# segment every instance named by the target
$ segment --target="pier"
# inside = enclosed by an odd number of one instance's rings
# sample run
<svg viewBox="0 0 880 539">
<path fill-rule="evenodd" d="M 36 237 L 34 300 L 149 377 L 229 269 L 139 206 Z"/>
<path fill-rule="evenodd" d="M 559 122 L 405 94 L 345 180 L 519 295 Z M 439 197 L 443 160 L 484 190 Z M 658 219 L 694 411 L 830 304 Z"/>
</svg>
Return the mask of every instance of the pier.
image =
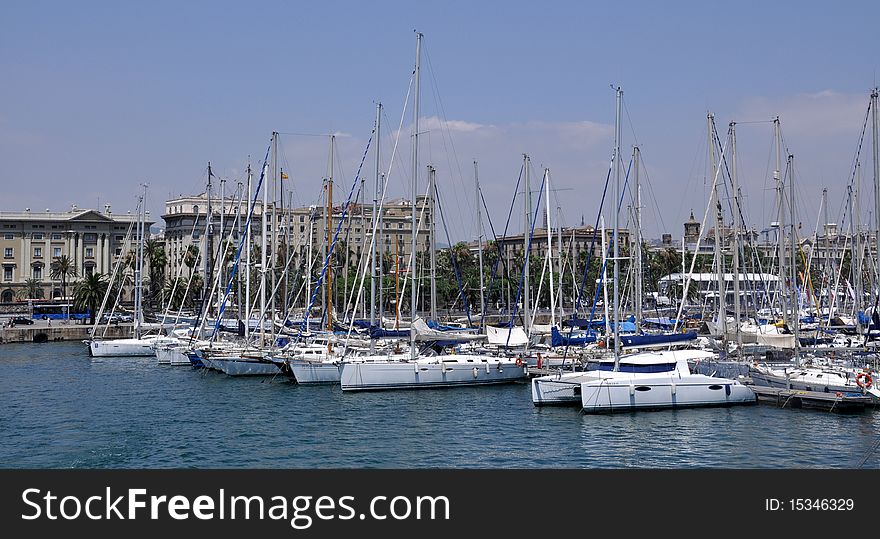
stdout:
<svg viewBox="0 0 880 539">
<path fill-rule="evenodd" d="M 751 389 L 756 393 L 759 403 L 775 404 L 780 407 L 820 409 L 837 412 L 859 412 L 874 404 L 871 395 L 864 394 L 835 392 L 823 392 L 767 387 L 750 385 Z"/>
<path fill-rule="evenodd" d="M 93 325 L 80 323 L 74 320 L 69 321 L 53 320 L 51 324 L 44 320 L 34 320 L 34 325 L 17 325 L 0 329 L 0 344 L 9 343 L 33 343 L 59 341 L 80 341 L 91 338 L 90 331 Z M 132 324 L 120 324 L 107 326 L 105 337 L 110 338 L 124 338 L 132 335 Z M 104 326 L 100 326 L 99 332 L 104 332 Z"/>
</svg>

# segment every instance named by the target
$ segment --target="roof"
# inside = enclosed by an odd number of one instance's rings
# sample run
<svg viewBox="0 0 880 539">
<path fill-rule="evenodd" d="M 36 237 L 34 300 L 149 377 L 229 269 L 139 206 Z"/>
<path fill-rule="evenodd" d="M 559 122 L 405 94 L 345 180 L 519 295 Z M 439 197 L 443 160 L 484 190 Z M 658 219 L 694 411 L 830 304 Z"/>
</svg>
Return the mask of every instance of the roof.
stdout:
<svg viewBox="0 0 880 539">
<path fill-rule="evenodd" d="M 65 212 L 34 212 L 30 211 L 18 212 L 12 212 L 0 211 L 0 220 L 35 221 L 90 221 L 111 222 L 115 221 L 130 222 L 137 220 L 137 215 L 133 215 L 128 213 L 120 214 L 105 214 L 93 209 L 84 209 Z M 147 223 L 154 223 L 148 220 Z"/>
</svg>

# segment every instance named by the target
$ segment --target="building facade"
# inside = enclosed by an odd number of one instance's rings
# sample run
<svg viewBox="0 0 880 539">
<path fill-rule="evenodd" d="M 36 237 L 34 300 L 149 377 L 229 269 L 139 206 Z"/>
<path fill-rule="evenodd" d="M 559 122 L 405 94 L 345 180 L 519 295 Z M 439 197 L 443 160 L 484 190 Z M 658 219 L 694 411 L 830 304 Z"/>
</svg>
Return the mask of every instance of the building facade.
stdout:
<svg viewBox="0 0 880 539">
<path fill-rule="evenodd" d="M 264 216 L 270 220 L 267 227 L 268 256 L 273 251 L 284 254 L 286 245 L 291 247 L 296 262 L 304 261 L 311 247 L 313 266 L 319 271 L 325 257 L 326 249 L 338 230 L 336 253 L 344 253 L 343 247 L 348 245 L 348 253 L 352 266 L 369 249 L 373 223 L 373 204 L 351 204 L 340 228 L 339 224 L 343 216 L 343 205 L 333 205 L 331 226 L 328 236 L 327 207 L 318 205 L 294 208 L 283 208 L 269 204 L 264 213 L 262 202 L 257 200 L 251 220 L 252 245 L 262 246 L 263 222 Z M 194 271 L 202 271 L 205 261 L 202 255 L 208 251 L 207 237 L 212 237 L 211 254 L 217 255 L 222 238 L 230 238 L 233 250 L 237 249 L 247 222 L 247 202 L 228 197 L 221 203 L 219 197 L 211 200 L 211 221 L 207 220 L 208 200 L 206 193 L 168 200 L 162 217 L 165 223 L 164 236 L 167 263 L 166 278 L 189 275 L 187 262 L 194 263 Z M 377 251 L 389 255 L 398 254 L 403 257 L 410 256 L 412 236 L 411 229 L 412 203 L 408 199 L 389 200 L 380 208 L 381 226 L 377 232 Z M 433 216 L 430 199 L 420 195 L 417 199 L 417 217 L 420 223 L 417 235 L 417 252 L 429 251 L 429 231 Z M 199 258 L 195 261 L 186 257 L 190 245 L 198 246 Z"/>
<path fill-rule="evenodd" d="M 129 214 L 112 214 L 109 205 L 105 205 L 104 213 L 91 209 L 79 209 L 74 206 L 67 212 L 34 212 L 27 208 L 24 212 L 0 212 L 0 245 L 2 272 L 0 276 L 0 301 L 7 302 L 30 299 L 59 298 L 63 296 L 60 279 L 51 279 L 51 266 L 53 261 L 63 256 L 70 258 L 76 273 L 76 277 L 68 277 L 67 295 L 71 295 L 71 284 L 79 278 L 96 273 L 110 274 L 116 260 L 124 251 L 126 236 L 130 231 L 132 236 L 128 238 L 129 246 L 136 244 L 135 235 L 137 216 Z M 38 285 L 38 298 L 28 298 L 28 282 L 32 278 Z M 146 230 L 152 224 L 148 220 Z"/>
</svg>

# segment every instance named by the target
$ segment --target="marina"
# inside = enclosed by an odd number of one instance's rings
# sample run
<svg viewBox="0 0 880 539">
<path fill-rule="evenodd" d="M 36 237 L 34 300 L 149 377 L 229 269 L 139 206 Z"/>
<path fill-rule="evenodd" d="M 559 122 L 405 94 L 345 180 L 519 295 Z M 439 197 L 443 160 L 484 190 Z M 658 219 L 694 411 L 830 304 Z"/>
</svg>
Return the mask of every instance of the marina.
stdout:
<svg viewBox="0 0 880 539">
<path fill-rule="evenodd" d="M 875 409 L 851 415 L 764 405 L 606 414 L 584 414 L 576 407 L 535 407 L 530 403 L 528 383 L 424 391 L 342 392 L 338 386 L 302 386 L 281 377 L 231 377 L 215 372 L 157 364 L 154 358 L 90 358 L 82 342 L 0 345 L 0 429 L 0 457 L 9 467 L 38 468 L 521 468 L 855 468 L 869 454 L 865 467 L 880 467 L 880 455 L 871 452 L 880 434 L 880 414 Z"/>
</svg>

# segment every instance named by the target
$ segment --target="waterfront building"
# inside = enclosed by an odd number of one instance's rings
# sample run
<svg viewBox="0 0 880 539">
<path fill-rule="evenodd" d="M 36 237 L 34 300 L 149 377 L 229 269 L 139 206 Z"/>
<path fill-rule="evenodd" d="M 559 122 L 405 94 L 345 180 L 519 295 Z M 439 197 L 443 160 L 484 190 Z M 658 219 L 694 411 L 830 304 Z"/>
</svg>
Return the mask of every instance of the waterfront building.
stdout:
<svg viewBox="0 0 880 539">
<path fill-rule="evenodd" d="M 17 300 L 59 298 L 63 295 L 60 279 L 51 278 L 51 263 L 62 256 L 68 257 L 73 263 L 77 277 L 69 277 L 67 295 L 72 295 L 72 285 L 76 279 L 95 273 L 110 274 L 118 257 L 123 254 L 126 235 L 131 229 L 130 246 L 136 245 L 135 233 L 137 216 L 130 213 L 119 214 L 111 212 L 111 206 L 106 204 L 103 212 L 92 209 L 81 209 L 74 205 L 66 212 L 53 212 L 48 209 L 42 212 L 33 211 L 29 208 L 22 212 L 0 211 L 0 245 L 2 273 L 0 277 L 0 302 L 12 302 Z M 31 278 L 38 283 L 37 298 L 29 298 L 28 282 Z M 147 220 L 147 231 L 152 223 Z"/>
<path fill-rule="evenodd" d="M 324 250 L 328 244 L 326 205 L 285 208 L 270 203 L 264 213 L 262 201 L 258 200 L 255 205 L 251 223 L 252 244 L 260 247 L 264 215 L 268 215 L 267 235 L 276 252 L 284 259 L 285 246 L 290 245 L 293 250 L 293 261 L 297 264 L 305 261 L 310 240 L 312 247 L 313 267 L 319 272 L 324 259 Z M 165 228 L 163 233 L 167 258 L 166 277 L 176 277 L 187 260 L 186 255 L 190 245 L 198 246 L 199 256 L 197 261 L 189 260 L 197 270 L 204 265 L 200 255 L 207 250 L 208 202 L 205 192 L 197 195 L 183 196 L 167 200 L 163 217 Z M 381 209 L 382 226 L 378 231 L 377 250 L 388 258 L 398 253 L 402 258 L 401 264 L 405 264 L 411 250 L 411 200 L 396 199 L 385 202 Z M 338 237 L 336 251 L 344 260 L 346 245 L 350 268 L 355 267 L 363 253 L 369 249 L 373 209 L 371 203 L 351 203 Z M 211 197 L 211 252 L 217 254 L 222 237 L 231 237 L 233 249 L 237 249 L 240 239 L 239 230 L 243 230 L 247 216 L 247 201 L 227 196 L 222 204 L 219 197 Z M 427 252 L 429 248 L 429 231 L 433 215 L 428 197 L 417 196 L 417 217 L 421 220 L 417 240 L 417 252 Z M 328 240 L 333 238 L 342 217 L 343 205 L 333 205 L 333 220 Z M 188 275 L 188 268 L 183 268 L 183 275 Z M 219 226 L 223 214 L 223 231 Z"/>
</svg>

